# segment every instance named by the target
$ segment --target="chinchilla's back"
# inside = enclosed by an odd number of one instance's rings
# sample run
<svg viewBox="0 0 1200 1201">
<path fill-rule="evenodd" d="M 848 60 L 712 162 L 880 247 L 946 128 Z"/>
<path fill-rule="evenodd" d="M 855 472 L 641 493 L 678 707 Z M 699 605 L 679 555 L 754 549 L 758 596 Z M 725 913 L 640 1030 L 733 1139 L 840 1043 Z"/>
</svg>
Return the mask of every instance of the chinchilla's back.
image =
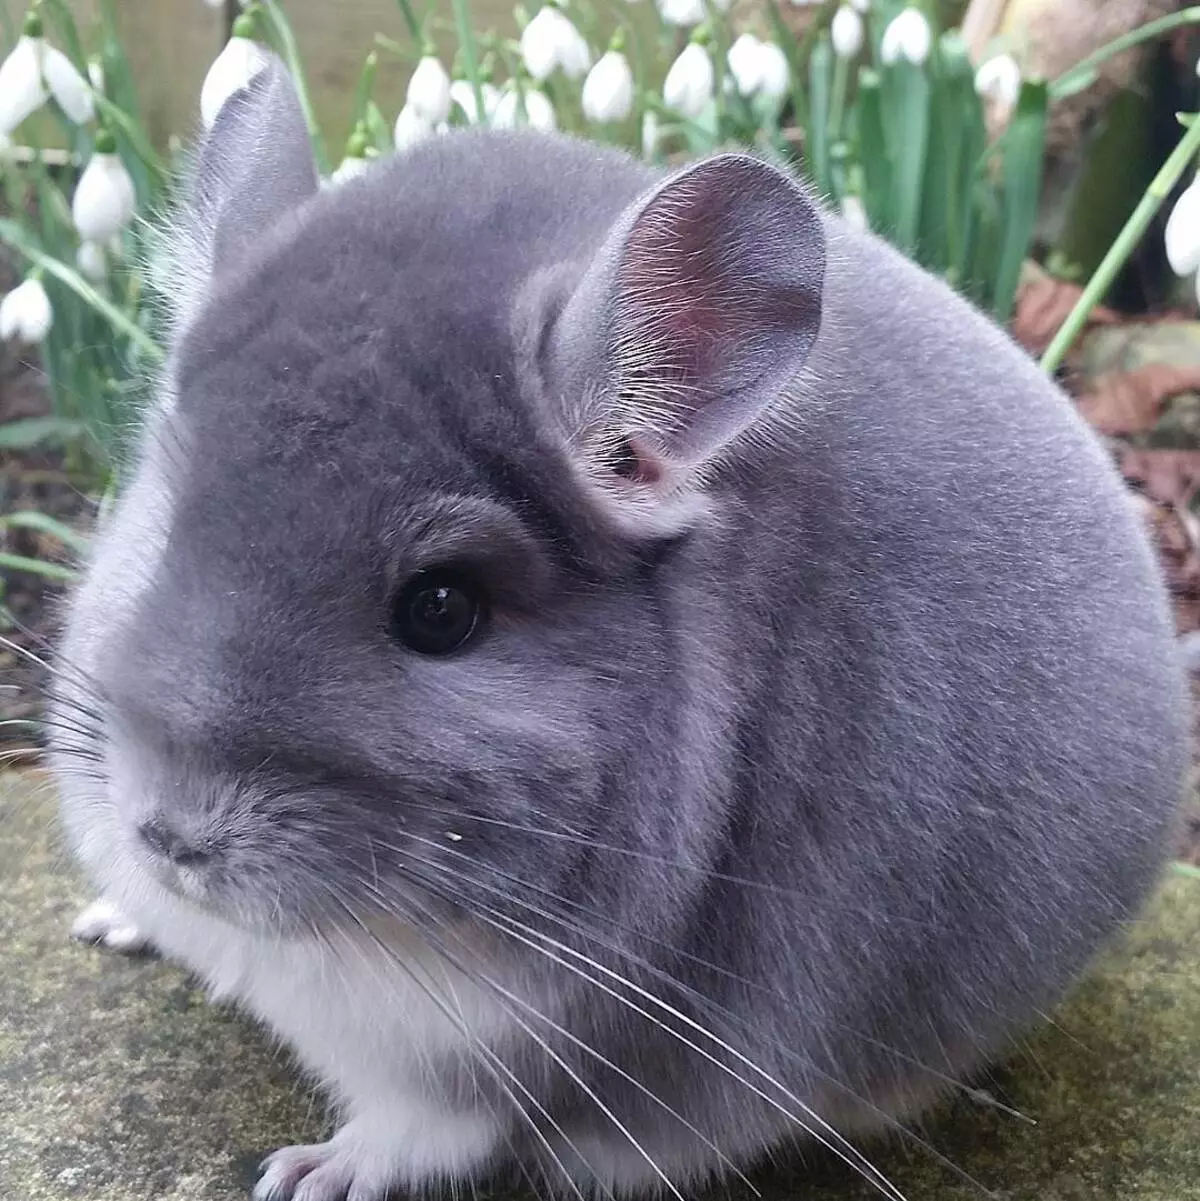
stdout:
<svg viewBox="0 0 1200 1201">
<path fill-rule="evenodd" d="M 728 602 L 742 662 L 739 809 L 726 870 L 761 881 L 768 892 L 715 887 L 706 932 L 719 931 L 716 958 L 748 976 L 764 961 L 777 973 L 774 1031 L 785 1045 L 797 1019 L 826 1050 L 825 1069 L 841 1082 L 827 1105 L 872 1120 L 846 1093 L 918 1101 L 935 1083 L 936 1071 L 963 1071 L 1050 1002 L 1143 899 L 1162 863 L 1186 760 L 1186 708 L 1165 592 L 1136 511 L 1101 447 L 1061 394 L 997 328 L 881 243 L 830 221 L 822 330 L 783 420 L 720 478 L 731 516 L 722 531 L 692 548 L 705 569 L 680 572 L 685 588 L 728 588 Z M 782 879 L 800 891 L 783 900 L 768 891 Z"/>
</svg>

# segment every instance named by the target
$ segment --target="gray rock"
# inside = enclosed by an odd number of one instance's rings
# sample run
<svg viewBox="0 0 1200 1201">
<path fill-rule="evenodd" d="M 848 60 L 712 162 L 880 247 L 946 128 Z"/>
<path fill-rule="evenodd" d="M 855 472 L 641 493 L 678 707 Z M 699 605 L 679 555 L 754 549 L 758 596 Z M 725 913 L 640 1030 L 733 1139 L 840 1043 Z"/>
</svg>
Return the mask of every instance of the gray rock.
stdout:
<svg viewBox="0 0 1200 1201">
<path fill-rule="evenodd" d="M 49 789 L 36 775 L 0 777 L 0 938 L 6 953 L 0 979 L 0 1201 L 246 1201 L 259 1159 L 278 1145 L 322 1136 L 322 1106 L 263 1035 L 235 1014 L 209 1006 L 179 970 L 156 961 L 122 959 L 68 942 L 66 933 L 74 913 L 89 896 L 57 844 Z M 880 1167 L 912 1201 L 982 1201 L 989 1193 L 1006 1201 L 1181 1201 L 1200 1195 L 1200 878 L 1170 875 L 1147 915 L 1044 1028 L 1034 1032 L 981 1087 L 1023 1117 L 963 1093 L 921 1128 L 929 1148 L 882 1139 L 870 1151 Z M 765 1201 L 869 1201 L 879 1195 L 841 1166 L 810 1153 L 756 1177 Z"/>
</svg>

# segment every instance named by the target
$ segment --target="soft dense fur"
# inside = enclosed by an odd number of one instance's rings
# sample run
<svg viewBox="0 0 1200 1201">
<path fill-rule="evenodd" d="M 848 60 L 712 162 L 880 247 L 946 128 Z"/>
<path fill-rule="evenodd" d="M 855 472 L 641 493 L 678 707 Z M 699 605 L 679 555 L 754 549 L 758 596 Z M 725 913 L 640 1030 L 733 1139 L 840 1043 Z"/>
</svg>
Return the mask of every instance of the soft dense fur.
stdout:
<svg viewBox="0 0 1200 1201">
<path fill-rule="evenodd" d="M 263 1020 L 330 1089 L 346 1121 L 331 1143 L 273 1156 L 258 1191 L 272 1199 L 377 1201 L 389 1188 L 476 1177 L 517 1162 L 536 1182 L 628 1191 L 690 1184 L 803 1134 L 824 1141 L 889 1190 L 844 1136 L 911 1114 L 1049 1005 L 1144 898 L 1162 859 L 1185 758 L 1183 705 L 1165 600 L 1151 555 L 1112 468 L 1066 400 L 990 322 L 873 237 L 852 232 L 769 166 L 726 155 L 666 178 L 612 151 L 545 135 L 463 132 L 432 139 L 342 188 L 318 191 L 291 84 L 276 65 L 228 104 L 198 158 L 181 243 L 178 327 L 162 403 L 72 609 L 58 690 L 55 758 L 72 842 L 126 924 Z M 418 568 L 446 562 L 469 566 L 491 594 L 491 617 L 480 638 L 447 659 L 421 658 L 388 637 L 389 599 Z"/>
</svg>

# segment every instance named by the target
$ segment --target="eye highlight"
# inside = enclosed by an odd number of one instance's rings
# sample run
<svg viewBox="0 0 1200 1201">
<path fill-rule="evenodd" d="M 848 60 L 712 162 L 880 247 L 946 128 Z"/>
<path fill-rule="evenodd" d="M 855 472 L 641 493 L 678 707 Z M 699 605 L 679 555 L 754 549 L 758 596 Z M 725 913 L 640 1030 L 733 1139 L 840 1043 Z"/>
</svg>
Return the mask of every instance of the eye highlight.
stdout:
<svg viewBox="0 0 1200 1201">
<path fill-rule="evenodd" d="M 390 632 L 393 638 L 416 653 L 429 656 L 446 655 L 461 648 L 477 634 L 486 615 L 486 598 L 482 589 L 471 576 L 449 567 L 426 570 L 412 577 L 394 599 L 390 619 Z"/>
</svg>

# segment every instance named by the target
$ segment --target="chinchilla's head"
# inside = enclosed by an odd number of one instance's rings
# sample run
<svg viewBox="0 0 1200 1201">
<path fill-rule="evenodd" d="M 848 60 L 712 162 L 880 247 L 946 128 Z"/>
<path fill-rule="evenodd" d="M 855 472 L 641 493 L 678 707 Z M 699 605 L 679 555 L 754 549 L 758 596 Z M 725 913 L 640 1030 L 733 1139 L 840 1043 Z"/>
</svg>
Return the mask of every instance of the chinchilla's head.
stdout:
<svg viewBox="0 0 1200 1201">
<path fill-rule="evenodd" d="M 704 767 L 679 748 L 727 740 L 724 728 L 691 729 L 702 700 L 688 659 L 705 656 L 707 622 L 720 620 L 720 581 L 668 581 L 681 543 L 721 514 L 711 464 L 771 415 L 817 335 L 824 256 L 822 222 L 802 192 L 773 169 L 743 156 L 720 156 L 662 180 L 615 153 L 533 135 L 469 132 L 437 138 L 341 187 L 321 188 L 289 76 L 275 62 L 228 102 L 199 150 L 173 238 L 180 261 L 168 388 L 150 422 L 141 456 L 74 603 L 58 691 L 56 753 L 68 824 L 81 854 L 108 887 L 135 902 L 169 891 L 244 925 L 285 930 L 381 909 L 410 915 L 462 902 L 481 914 L 588 890 L 589 904 L 612 915 L 667 911 L 680 880 L 635 859 L 591 855 L 594 842 L 686 854 L 720 829 Z"/>
</svg>

